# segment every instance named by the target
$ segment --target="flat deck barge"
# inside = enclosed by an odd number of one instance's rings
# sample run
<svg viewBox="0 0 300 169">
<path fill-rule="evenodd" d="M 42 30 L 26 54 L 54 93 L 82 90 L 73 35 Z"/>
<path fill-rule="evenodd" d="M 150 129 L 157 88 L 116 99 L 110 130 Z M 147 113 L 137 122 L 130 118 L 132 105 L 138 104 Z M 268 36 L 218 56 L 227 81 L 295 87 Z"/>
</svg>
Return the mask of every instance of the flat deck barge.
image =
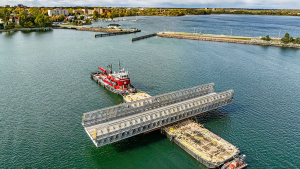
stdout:
<svg viewBox="0 0 300 169">
<path fill-rule="evenodd" d="M 145 92 L 141 92 L 141 91 L 137 93 L 130 93 L 124 96 L 123 95 L 123 99 L 124 103 L 131 102 L 144 99 L 151 97 L 150 95 Z"/>
<path fill-rule="evenodd" d="M 175 143 L 198 161 L 204 165 L 209 168 L 215 168 L 219 167 L 228 161 L 234 159 L 232 158 L 240 153 L 239 149 L 231 144 L 203 127 L 203 125 L 194 122 L 190 120 L 186 120 L 181 122 L 164 127 L 162 131 L 171 141 Z"/>
</svg>

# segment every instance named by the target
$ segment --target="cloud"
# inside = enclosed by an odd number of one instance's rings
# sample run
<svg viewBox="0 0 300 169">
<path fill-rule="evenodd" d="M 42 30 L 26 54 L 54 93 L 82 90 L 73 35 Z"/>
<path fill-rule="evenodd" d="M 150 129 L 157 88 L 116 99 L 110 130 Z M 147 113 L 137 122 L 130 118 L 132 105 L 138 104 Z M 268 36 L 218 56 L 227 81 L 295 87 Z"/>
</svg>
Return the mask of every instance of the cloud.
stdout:
<svg viewBox="0 0 300 169">
<path fill-rule="evenodd" d="M 96 0 L 17 0 L 19 1 L 13 0 L 1 0 L 0 5 L 1 7 L 7 4 L 12 5 L 23 4 L 29 6 L 89 6 L 125 6 L 136 7 L 193 7 L 197 8 L 210 7 L 237 8 L 281 8 L 279 9 L 286 8 L 299 8 L 300 4 L 299 0 L 284 0 L 286 1 L 278 0 L 219 0 L 184 0 L 186 1 L 178 0 L 121 0 L 123 1 L 117 0 L 100 0 L 102 1 Z"/>
</svg>

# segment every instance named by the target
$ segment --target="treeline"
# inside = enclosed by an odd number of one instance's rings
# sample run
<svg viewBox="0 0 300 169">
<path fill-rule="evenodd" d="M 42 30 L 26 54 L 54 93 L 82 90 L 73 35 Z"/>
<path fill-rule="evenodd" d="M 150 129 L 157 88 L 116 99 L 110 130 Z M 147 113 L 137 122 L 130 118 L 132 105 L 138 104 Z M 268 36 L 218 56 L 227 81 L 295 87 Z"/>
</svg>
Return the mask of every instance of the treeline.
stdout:
<svg viewBox="0 0 300 169">
<path fill-rule="evenodd" d="M 300 44 L 300 39 L 299 37 L 295 38 L 293 38 L 293 37 L 288 34 L 290 33 L 286 33 L 284 37 L 282 39 L 281 37 L 281 42 L 285 44 L 292 43 L 296 44 Z M 267 37 L 262 37 L 261 40 L 271 41 L 271 37 L 270 39 L 269 35 L 265 36 Z"/>
<path fill-rule="evenodd" d="M 285 35 L 281 40 L 282 43 L 288 44 L 289 43 L 300 44 L 300 38 L 298 37 L 294 39 L 294 38 L 287 33 Z"/>
<path fill-rule="evenodd" d="M 138 8 L 128 9 L 125 8 L 121 9 L 110 8 L 105 10 L 108 11 L 99 15 L 97 11 L 94 12 L 93 17 L 94 19 L 99 18 L 108 18 L 112 19 L 117 17 L 136 16 L 174 16 L 193 15 L 205 15 L 210 14 L 212 13 L 211 9 L 206 9 L 208 10 L 202 9 L 193 9 L 189 8 L 185 9 L 163 9 L 149 8 L 142 10 Z"/>
<path fill-rule="evenodd" d="M 52 26 L 52 22 L 51 18 L 47 15 L 44 14 L 41 10 L 36 7 L 33 7 L 28 9 L 28 11 L 23 9 L 24 8 L 1 8 L 0 11 L 0 17 L 2 20 L 4 24 L 6 29 L 11 29 L 16 27 L 20 28 L 41 27 L 48 27 Z M 16 20 L 18 20 L 18 25 L 16 24 Z M 14 15 L 11 14 L 14 13 Z"/>
<path fill-rule="evenodd" d="M 230 10 L 231 9 L 217 9 L 212 11 L 212 14 L 237 14 L 254 15 L 275 15 L 292 16 L 300 16 L 300 10 L 246 10 L 242 9 L 238 10 L 234 9 Z"/>
</svg>

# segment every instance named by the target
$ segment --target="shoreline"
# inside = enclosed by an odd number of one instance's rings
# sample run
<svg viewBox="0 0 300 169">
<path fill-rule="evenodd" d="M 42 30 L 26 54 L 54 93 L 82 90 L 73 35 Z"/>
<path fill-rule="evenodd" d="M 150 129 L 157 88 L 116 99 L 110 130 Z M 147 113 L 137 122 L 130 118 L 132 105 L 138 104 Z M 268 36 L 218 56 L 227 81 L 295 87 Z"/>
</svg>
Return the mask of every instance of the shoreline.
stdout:
<svg viewBox="0 0 300 169">
<path fill-rule="evenodd" d="M 196 40 L 206 41 L 223 42 L 229 43 L 246 44 L 252 45 L 271 46 L 289 48 L 293 48 L 300 49 L 300 44 L 295 44 L 291 43 L 287 44 L 282 43 L 279 41 L 270 41 L 260 40 L 260 38 L 252 37 L 238 37 L 223 35 L 218 35 L 223 37 L 218 37 L 217 35 L 207 34 L 208 35 L 202 34 L 200 35 L 202 36 L 190 35 L 184 35 L 187 34 L 193 34 L 191 33 L 183 33 L 183 32 L 178 34 L 178 31 L 176 34 L 172 32 L 160 32 L 156 34 L 158 37 L 169 38 L 185 39 Z"/>
<path fill-rule="evenodd" d="M 22 28 L 14 29 L 10 29 L 4 30 L 6 29 L 0 30 L 0 32 L 8 32 L 23 31 L 30 31 L 41 30 L 45 31 L 52 30 L 54 29 L 51 27 L 42 27 L 40 28 Z"/>
</svg>

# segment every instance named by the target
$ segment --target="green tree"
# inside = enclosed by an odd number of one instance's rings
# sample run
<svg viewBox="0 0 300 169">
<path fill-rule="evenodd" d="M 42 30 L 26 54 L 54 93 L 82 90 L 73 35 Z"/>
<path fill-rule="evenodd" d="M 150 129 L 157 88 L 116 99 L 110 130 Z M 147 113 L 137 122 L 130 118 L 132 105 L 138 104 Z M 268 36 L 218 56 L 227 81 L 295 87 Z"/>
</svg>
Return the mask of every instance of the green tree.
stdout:
<svg viewBox="0 0 300 169">
<path fill-rule="evenodd" d="M 298 37 L 297 37 L 294 42 L 296 44 L 300 44 L 300 38 Z"/>
<path fill-rule="evenodd" d="M 84 16 L 80 16 L 80 20 L 83 20 L 84 18 Z"/>
<path fill-rule="evenodd" d="M 64 14 L 63 16 L 62 14 L 58 16 L 57 20 L 61 22 L 64 20 Z"/>
<path fill-rule="evenodd" d="M 46 16 L 42 13 L 38 15 L 34 21 L 35 23 L 41 27 L 51 26 L 51 24 L 52 24 L 49 16 Z"/>
<path fill-rule="evenodd" d="M 87 24 L 91 24 L 91 20 L 89 19 L 85 19 L 86 23 Z"/>
<path fill-rule="evenodd" d="M 93 13 L 93 19 L 96 20 L 97 20 L 99 16 L 98 11 L 95 10 Z"/>
<path fill-rule="evenodd" d="M 290 36 L 287 32 L 285 35 L 281 40 L 282 43 L 288 44 L 290 41 Z"/>
<path fill-rule="evenodd" d="M 268 34 L 265 38 L 266 41 L 271 41 L 271 40 Z"/>
<path fill-rule="evenodd" d="M 9 17 L 11 13 L 11 10 L 8 8 L 3 8 L 0 12 L 0 17 L 2 18 L 2 22 L 3 21 L 5 26 L 8 26 Z"/>
<path fill-rule="evenodd" d="M 30 21 L 26 22 L 25 21 L 24 27 L 29 28 L 34 27 L 34 24 Z"/>
<path fill-rule="evenodd" d="M 54 14 L 52 17 L 52 21 L 56 21 L 57 19 L 56 15 Z"/>
<path fill-rule="evenodd" d="M 27 16 L 28 18 L 27 13 L 26 11 L 22 11 L 19 16 L 19 23 L 23 28 L 25 24 L 25 22 L 27 22 Z"/>
<path fill-rule="evenodd" d="M 36 7 L 32 7 L 28 9 L 28 11 L 32 16 L 36 17 L 39 13 L 39 9 Z"/>
</svg>

